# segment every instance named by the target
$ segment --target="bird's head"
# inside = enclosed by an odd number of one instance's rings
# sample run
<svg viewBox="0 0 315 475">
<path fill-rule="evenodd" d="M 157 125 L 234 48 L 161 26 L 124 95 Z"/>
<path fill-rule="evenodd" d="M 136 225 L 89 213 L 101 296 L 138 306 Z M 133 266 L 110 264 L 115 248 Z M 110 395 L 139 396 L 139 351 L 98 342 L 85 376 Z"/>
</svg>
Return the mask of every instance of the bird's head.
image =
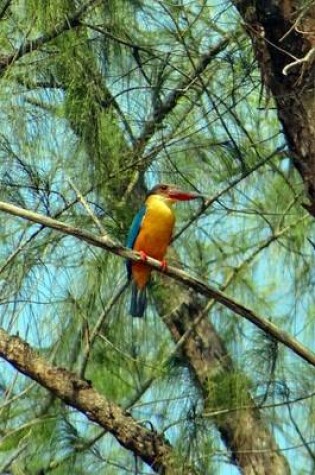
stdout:
<svg viewBox="0 0 315 475">
<path fill-rule="evenodd" d="M 157 196 L 166 201 L 170 203 L 173 203 L 177 201 L 186 201 L 195 199 L 202 198 L 201 194 L 194 192 L 183 191 L 175 185 L 171 184 L 157 184 L 148 192 L 147 197 L 152 196 Z"/>
</svg>

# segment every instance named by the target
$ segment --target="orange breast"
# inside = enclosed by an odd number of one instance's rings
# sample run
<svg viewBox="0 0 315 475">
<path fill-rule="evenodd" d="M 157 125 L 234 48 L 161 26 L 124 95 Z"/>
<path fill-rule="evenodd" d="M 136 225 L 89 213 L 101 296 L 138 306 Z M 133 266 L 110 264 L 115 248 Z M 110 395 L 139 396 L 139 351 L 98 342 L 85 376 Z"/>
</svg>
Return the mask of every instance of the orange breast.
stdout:
<svg viewBox="0 0 315 475">
<path fill-rule="evenodd" d="M 166 253 L 173 231 L 175 220 L 174 213 L 170 207 L 159 199 L 153 196 L 148 198 L 146 204 L 147 208 L 145 216 L 143 220 L 139 234 L 135 242 L 133 249 L 137 251 L 143 251 L 149 256 L 161 261 Z M 146 265 L 142 263 L 132 263 L 132 272 L 133 278 L 137 284 L 138 288 L 144 288 L 150 277 L 151 269 Z"/>
</svg>

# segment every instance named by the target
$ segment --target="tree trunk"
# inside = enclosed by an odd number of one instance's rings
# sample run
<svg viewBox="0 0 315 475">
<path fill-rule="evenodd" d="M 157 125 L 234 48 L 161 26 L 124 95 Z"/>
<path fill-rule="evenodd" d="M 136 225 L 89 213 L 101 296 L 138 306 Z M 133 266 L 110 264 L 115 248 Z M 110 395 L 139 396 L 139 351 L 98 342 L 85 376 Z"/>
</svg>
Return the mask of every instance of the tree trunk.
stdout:
<svg viewBox="0 0 315 475">
<path fill-rule="evenodd" d="M 305 208 L 315 217 L 315 100 L 314 90 L 315 70 L 314 64 L 315 58 L 315 5 L 303 6 L 296 0 L 266 0 L 258 2 L 241 0 L 234 2 L 245 22 L 245 26 L 251 37 L 264 84 L 272 94 L 276 103 L 279 118 L 283 126 L 283 130 L 292 154 L 293 162 L 304 182 L 309 200 L 309 204 L 304 204 Z"/>
</svg>

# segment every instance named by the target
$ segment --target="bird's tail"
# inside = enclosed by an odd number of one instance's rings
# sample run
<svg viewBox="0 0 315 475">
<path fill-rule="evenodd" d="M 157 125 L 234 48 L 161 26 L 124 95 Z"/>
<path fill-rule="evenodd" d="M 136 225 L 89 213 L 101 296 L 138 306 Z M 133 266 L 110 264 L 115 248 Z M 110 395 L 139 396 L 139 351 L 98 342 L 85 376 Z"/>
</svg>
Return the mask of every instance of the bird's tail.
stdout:
<svg viewBox="0 0 315 475">
<path fill-rule="evenodd" d="M 131 300 L 130 310 L 130 314 L 134 317 L 143 317 L 146 306 L 146 300 L 147 302 L 146 293 L 146 288 L 139 289 L 134 281 L 132 281 Z"/>
</svg>

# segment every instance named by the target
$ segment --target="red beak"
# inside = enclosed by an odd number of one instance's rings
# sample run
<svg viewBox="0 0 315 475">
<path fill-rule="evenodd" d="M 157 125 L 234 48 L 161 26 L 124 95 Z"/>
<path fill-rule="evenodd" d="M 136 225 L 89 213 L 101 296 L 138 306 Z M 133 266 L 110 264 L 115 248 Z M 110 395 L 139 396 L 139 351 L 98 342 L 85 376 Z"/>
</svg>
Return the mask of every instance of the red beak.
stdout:
<svg viewBox="0 0 315 475">
<path fill-rule="evenodd" d="M 200 194 L 195 192 L 190 192 L 182 191 L 178 189 L 175 188 L 168 191 L 168 196 L 172 199 L 182 201 L 186 201 L 204 197 Z"/>
</svg>

